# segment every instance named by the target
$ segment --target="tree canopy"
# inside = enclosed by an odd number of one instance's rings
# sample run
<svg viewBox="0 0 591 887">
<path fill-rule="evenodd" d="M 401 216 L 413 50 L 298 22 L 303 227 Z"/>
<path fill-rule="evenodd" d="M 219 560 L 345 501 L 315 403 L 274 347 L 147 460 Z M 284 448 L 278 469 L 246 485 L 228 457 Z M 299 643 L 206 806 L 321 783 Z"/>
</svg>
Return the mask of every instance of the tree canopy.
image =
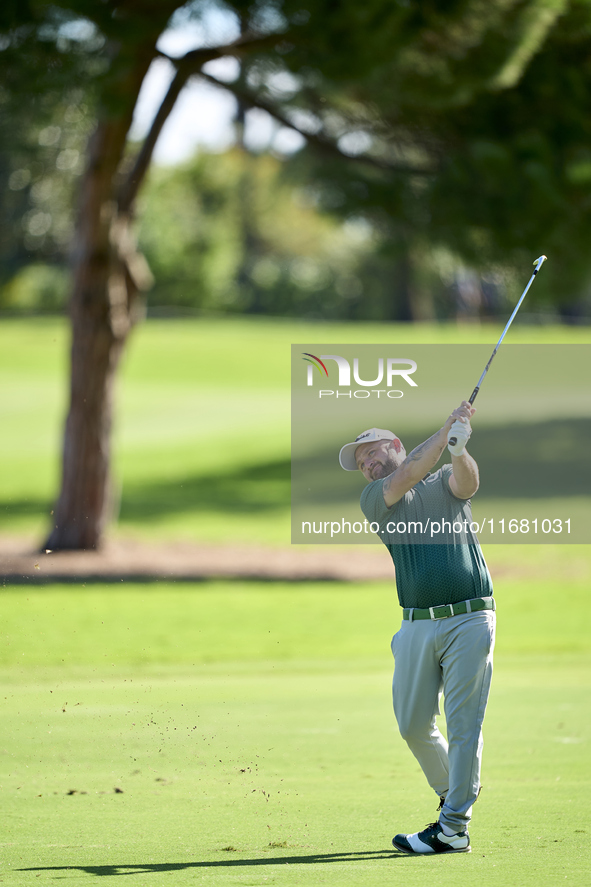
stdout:
<svg viewBox="0 0 591 887">
<path fill-rule="evenodd" d="M 363 217 L 383 236 L 377 237 L 381 256 L 401 277 L 418 273 L 415 265 L 434 247 L 444 247 L 476 268 L 511 267 L 545 250 L 553 259 L 536 297 L 573 300 L 586 293 L 588 273 L 584 247 L 588 225 L 588 96 L 591 73 L 588 52 L 591 6 L 588 0 L 513 0 L 413 3 L 370 0 L 366 3 L 288 2 L 231 3 L 79 0 L 52 4 L 31 0 L 2 6 L 0 60 L 4 73 L 1 97 L 0 175 L 7 187 L 0 225 L 3 282 L 30 260 L 63 262 L 72 234 L 72 199 L 84 165 L 84 148 L 97 116 L 133 112 L 133 98 L 152 59 L 161 56 L 157 40 L 166 27 L 190 21 L 205 22 L 215 7 L 234 23 L 236 39 L 231 46 L 210 46 L 213 37 L 173 61 L 176 75 L 143 147 L 128 146 L 117 173 L 121 199 L 131 205 L 148 168 L 154 144 L 178 94 L 190 77 L 199 77 L 234 95 L 241 108 L 260 108 L 306 135 L 306 146 L 284 171 L 313 191 L 316 209 L 338 215 Z M 221 81 L 208 72 L 207 61 L 231 53 L 240 61 L 240 73 L 233 82 Z M 128 82 L 124 74 L 144 52 L 143 65 Z M 276 299 L 268 309 L 283 314 Z"/>
<path fill-rule="evenodd" d="M 137 201 L 163 127 L 188 79 L 198 77 L 235 97 L 238 123 L 248 109 L 259 108 L 303 136 L 306 146 L 284 167 L 293 182 L 304 183 L 316 209 L 377 233 L 377 287 L 387 291 L 382 262 L 395 266 L 401 318 L 413 320 L 432 313 L 432 299 L 423 271 L 439 250 L 463 258 L 477 268 L 509 267 L 544 252 L 553 258 L 535 294 L 570 300 L 586 291 L 588 274 L 585 250 L 590 201 L 588 96 L 591 72 L 588 56 L 591 0 L 458 0 L 414 3 L 404 0 L 262 0 L 70 0 L 8 0 L 0 10 L 0 177 L 8 195 L 0 217 L 0 249 L 8 278 L 31 254 L 51 263 L 68 254 L 71 272 L 72 372 L 63 457 L 63 481 L 48 548 L 97 546 L 108 508 L 111 407 L 115 373 L 128 334 L 142 314 L 142 295 L 154 279 L 136 242 Z M 271 187 L 270 166 L 245 171 L 228 156 L 227 174 L 236 187 L 212 189 L 206 164 L 195 165 L 193 175 L 202 200 L 218 201 L 219 215 L 210 212 L 210 221 L 243 215 L 238 249 L 236 224 L 228 222 L 228 259 L 248 296 L 248 310 L 264 310 L 273 271 L 272 248 L 295 253 L 299 227 L 294 226 L 292 248 L 265 229 L 265 212 L 246 214 L 244 189 L 256 187 L 258 197 Z M 169 88 L 141 145 L 130 141 L 130 129 L 140 90 L 153 61 L 165 57 L 173 70 Z M 232 38 L 206 34 L 180 58 L 165 55 L 161 34 L 190 20 L 206 24 L 213 8 L 233 22 Z M 239 62 L 234 80 L 221 80 L 207 63 L 230 55 Z M 292 256 L 296 278 L 311 281 L 318 270 L 309 256 Z M 349 299 L 356 286 L 352 272 L 339 289 L 336 273 L 331 301 Z M 196 233 L 195 253 L 205 258 L 212 241 Z M 154 248 L 159 274 L 165 273 L 166 258 Z M 327 235 L 327 223 L 314 219 L 319 239 Z M 180 211 L 189 210 L 179 192 Z"/>
</svg>

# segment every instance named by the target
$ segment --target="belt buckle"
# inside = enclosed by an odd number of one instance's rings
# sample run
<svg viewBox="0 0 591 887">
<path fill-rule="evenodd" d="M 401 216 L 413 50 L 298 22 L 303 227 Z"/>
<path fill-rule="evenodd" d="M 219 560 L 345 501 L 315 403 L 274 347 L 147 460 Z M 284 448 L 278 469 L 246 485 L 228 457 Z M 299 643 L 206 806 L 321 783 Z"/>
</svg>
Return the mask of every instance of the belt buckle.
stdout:
<svg viewBox="0 0 591 887">
<path fill-rule="evenodd" d="M 454 615 L 453 605 L 439 605 L 435 607 L 428 607 L 429 611 L 431 620 L 439 620 L 437 619 L 447 618 Z M 440 615 L 435 615 L 433 610 L 440 609 L 447 609 L 448 607 L 451 612 Z"/>
</svg>

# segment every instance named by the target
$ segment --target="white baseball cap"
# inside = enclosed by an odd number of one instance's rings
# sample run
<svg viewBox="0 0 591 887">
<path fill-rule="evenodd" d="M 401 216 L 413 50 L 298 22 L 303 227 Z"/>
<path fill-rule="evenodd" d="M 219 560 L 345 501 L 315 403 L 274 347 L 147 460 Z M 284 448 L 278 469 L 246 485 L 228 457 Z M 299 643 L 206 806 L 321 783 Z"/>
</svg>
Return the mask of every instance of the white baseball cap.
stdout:
<svg viewBox="0 0 591 887">
<path fill-rule="evenodd" d="M 397 439 L 397 435 L 387 430 L 376 428 L 372 428 L 363 432 L 352 442 L 344 445 L 341 449 L 339 455 L 339 462 L 344 469 L 350 471 L 359 470 L 355 459 L 355 451 L 357 447 L 365 443 L 383 440 L 393 440 Z"/>
</svg>

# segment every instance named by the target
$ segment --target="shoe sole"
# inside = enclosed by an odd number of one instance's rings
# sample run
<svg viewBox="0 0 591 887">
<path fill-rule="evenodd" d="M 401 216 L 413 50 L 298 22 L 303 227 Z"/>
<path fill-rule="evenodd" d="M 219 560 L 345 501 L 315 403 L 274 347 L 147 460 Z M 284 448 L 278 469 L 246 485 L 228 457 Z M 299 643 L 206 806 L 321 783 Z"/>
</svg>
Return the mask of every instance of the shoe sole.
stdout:
<svg viewBox="0 0 591 887">
<path fill-rule="evenodd" d="M 440 855 L 448 855 L 452 853 L 467 853 L 471 852 L 471 847 L 469 846 L 465 848 L 453 849 L 441 851 L 424 852 L 420 852 L 405 848 L 404 846 L 397 844 L 393 839 L 392 843 L 395 848 L 400 851 L 412 856 L 417 855 L 431 856 Z"/>
</svg>

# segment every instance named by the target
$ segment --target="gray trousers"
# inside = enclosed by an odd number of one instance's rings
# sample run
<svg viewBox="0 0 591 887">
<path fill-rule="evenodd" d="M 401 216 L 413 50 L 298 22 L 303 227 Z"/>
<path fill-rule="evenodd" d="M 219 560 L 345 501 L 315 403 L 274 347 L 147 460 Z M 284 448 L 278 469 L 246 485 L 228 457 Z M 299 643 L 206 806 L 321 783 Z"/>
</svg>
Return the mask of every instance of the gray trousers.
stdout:
<svg viewBox="0 0 591 887">
<path fill-rule="evenodd" d="M 439 796 L 446 795 L 439 821 L 456 831 L 464 830 L 470 821 L 472 807 L 479 793 L 482 750 L 482 726 L 490 689 L 495 631 L 495 612 L 487 610 L 438 620 L 405 621 L 391 642 L 395 663 L 393 690 L 394 709 L 400 732 L 418 761 L 430 785 Z M 447 729 L 447 742 L 436 725 L 436 715 L 440 714 L 439 701 L 443 692 Z"/>
</svg>

